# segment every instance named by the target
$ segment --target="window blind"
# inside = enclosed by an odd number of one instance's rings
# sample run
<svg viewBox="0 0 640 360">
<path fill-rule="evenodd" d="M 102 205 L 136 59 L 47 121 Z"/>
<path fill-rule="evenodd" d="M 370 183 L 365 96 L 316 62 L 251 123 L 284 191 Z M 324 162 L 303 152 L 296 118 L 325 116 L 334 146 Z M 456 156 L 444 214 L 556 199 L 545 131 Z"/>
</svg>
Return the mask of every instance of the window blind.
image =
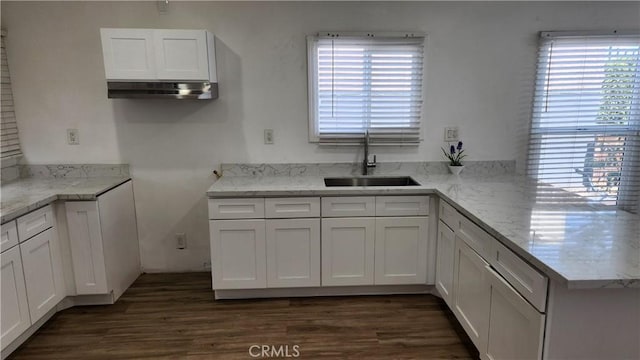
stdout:
<svg viewBox="0 0 640 360">
<path fill-rule="evenodd" d="M 0 117 L 0 158 L 6 158 L 21 155 L 20 145 L 18 135 L 18 130 L 14 111 L 13 96 L 11 87 L 11 83 L 5 47 L 5 42 L 6 32 L 2 29 L 1 38 L 1 51 L 0 58 L 1 62 L 0 67 L 1 67 Z"/>
<path fill-rule="evenodd" d="M 581 196 L 577 197 L 565 196 L 557 197 L 557 191 L 538 191 L 539 201 L 556 202 L 582 202 L 586 200 L 637 212 L 640 188 L 640 35 L 567 36 L 562 34 L 542 33 L 539 51 L 527 169 L 530 174 L 550 186 L 562 188 Z"/>
<path fill-rule="evenodd" d="M 420 139 L 420 128 L 422 99 L 424 37 L 329 37 L 311 37 L 309 41 L 310 113 L 310 139 L 321 143 L 342 144 L 350 144 L 359 143 L 367 130 L 369 132 L 372 144 L 417 144 Z"/>
</svg>

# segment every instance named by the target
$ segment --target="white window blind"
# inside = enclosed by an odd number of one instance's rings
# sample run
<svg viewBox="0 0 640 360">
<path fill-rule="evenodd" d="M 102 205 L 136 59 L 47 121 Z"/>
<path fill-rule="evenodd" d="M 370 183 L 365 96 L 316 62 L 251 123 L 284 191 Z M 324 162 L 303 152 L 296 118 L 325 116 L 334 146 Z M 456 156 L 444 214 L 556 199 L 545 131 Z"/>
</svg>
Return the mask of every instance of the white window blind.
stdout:
<svg viewBox="0 0 640 360">
<path fill-rule="evenodd" d="M 1 53 L 0 57 L 1 63 L 1 78 L 0 109 L 0 143 L 1 147 L 0 154 L 1 158 L 15 157 L 21 154 L 18 132 L 14 110 L 13 97 L 6 53 L 5 48 L 5 42 L 6 32 L 2 29 L 1 38 Z"/>
<path fill-rule="evenodd" d="M 310 140 L 322 143 L 341 144 L 350 144 L 359 143 L 366 131 L 369 131 L 372 144 L 417 144 L 420 140 L 420 128 L 422 100 L 424 37 L 406 37 L 338 36 L 334 35 L 326 37 L 309 37 L 309 84 Z"/>
<path fill-rule="evenodd" d="M 539 191 L 540 200 L 550 202 L 583 201 L 584 199 L 636 212 L 638 208 L 640 185 L 640 35 L 616 35 L 584 36 L 542 33 L 539 53 L 529 148 L 528 173 L 552 187 L 561 187 L 582 197 L 551 197 L 554 191 Z"/>
</svg>

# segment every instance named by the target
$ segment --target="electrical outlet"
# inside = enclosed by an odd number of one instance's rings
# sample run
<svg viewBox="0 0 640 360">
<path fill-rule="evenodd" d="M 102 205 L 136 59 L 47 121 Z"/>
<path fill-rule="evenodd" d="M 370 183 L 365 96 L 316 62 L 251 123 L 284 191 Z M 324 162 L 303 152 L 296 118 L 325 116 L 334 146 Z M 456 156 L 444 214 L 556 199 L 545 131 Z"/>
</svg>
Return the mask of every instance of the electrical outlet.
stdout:
<svg viewBox="0 0 640 360">
<path fill-rule="evenodd" d="M 178 249 L 183 250 L 181 249 L 186 249 L 187 246 L 186 241 L 186 234 L 184 233 L 176 233 L 175 235 L 176 245 L 176 249 Z"/>
<path fill-rule="evenodd" d="M 264 132 L 264 143 L 267 144 L 274 144 L 274 133 L 273 129 L 265 129 Z"/>
<path fill-rule="evenodd" d="M 205 261 L 203 264 L 203 269 L 206 270 L 211 270 L 211 261 Z"/>
<path fill-rule="evenodd" d="M 444 141 L 449 142 L 453 142 L 458 141 L 458 127 L 446 127 L 444 133 Z"/>
<path fill-rule="evenodd" d="M 168 10 L 169 2 L 168 0 L 162 0 L 155 2 L 157 3 L 158 13 L 161 14 L 167 14 Z"/>
<path fill-rule="evenodd" d="M 79 145 L 79 133 L 78 129 L 67 129 L 67 141 L 68 145 Z"/>
</svg>

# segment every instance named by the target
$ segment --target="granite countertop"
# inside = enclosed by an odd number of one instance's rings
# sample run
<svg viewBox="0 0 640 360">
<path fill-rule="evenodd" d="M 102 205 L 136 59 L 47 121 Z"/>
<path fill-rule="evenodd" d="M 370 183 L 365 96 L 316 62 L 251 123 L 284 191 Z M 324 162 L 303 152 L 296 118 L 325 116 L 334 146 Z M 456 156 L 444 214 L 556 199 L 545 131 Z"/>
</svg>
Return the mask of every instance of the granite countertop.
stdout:
<svg viewBox="0 0 640 360">
<path fill-rule="evenodd" d="M 623 211 L 591 205 L 561 190 L 555 190 L 554 196 L 568 196 L 576 201 L 570 205 L 557 203 L 548 195 L 550 190 L 540 191 L 540 184 L 528 178 L 516 175 L 461 177 L 449 175 L 412 175 L 422 186 L 392 187 L 325 187 L 322 176 L 233 176 L 223 177 L 211 186 L 207 193 L 209 197 L 298 196 L 315 196 L 417 194 L 436 194 L 449 202 L 457 209 L 552 279 L 573 288 L 628 287 L 640 288 L 640 216 Z"/>
<path fill-rule="evenodd" d="M 57 200 L 94 200 L 101 194 L 129 180 L 129 176 L 106 176 L 102 177 L 80 178 L 44 178 L 38 177 L 21 179 L 1 185 L 0 216 L 0 222 L 4 223 Z"/>
</svg>

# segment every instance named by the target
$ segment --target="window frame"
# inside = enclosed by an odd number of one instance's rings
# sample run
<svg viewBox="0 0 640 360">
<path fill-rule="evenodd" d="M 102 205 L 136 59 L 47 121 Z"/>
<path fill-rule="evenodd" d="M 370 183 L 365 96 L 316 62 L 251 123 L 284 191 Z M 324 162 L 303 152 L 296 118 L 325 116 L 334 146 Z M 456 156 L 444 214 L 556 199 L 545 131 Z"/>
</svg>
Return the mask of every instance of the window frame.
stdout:
<svg viewBox="0 0 640 360">
<path fill-rule="evenodd" d="M 426 55 L 427 35 L 420 32 L 386 32 L 382 33 L 360 32 L 320 32 L 316 34 L 306 36 L 307 52 L 308 120 L 308 142 L 323 145 L 323 143 L 319 134 L 319 126 L 318 105 L 316 101 L 317 95 L 316 91 L 318 87 L 318 71 L 316 57 L 316 47 L 315 43 L 320 39 L 341 38 L 355 39 L 359 38 L 363 39 L 406 38 L 422 38 L 423 46 L 423 56 L 422 79 L 420 83 L 420 87 L 421 95 L 419 128 L 418 132 L 419 142 L 423 141 L 422 140 L 424 112 L 423 110 L 424 102 Z M 359 145 L 361 142 L 349 141 L 337 143 L 330 142 L 325 144 L 338 145 Z M 409 143 L 403 144 L 393 143 L 390 145 L 405 146 L 418 146 L 418 143 L 414 144 Z M 371 145 L 383 145 L 382 143 L 378 143 L 372 142 Z"/>
<path fill-rule="evenodd" d="M 542 158 L 540 154 L 544 146 L 541 140 L 545 135 L 552 135 L 589 134 L 597 136 L 603 125 L 570 124 L 554 127 L 546 127 L 536 123 L 536 108 L 545 105 L 540 103 L 538 89 L 536 84 L 533 91 L 532 111 L 530 120 L 528 146 L 526 161 L 526 174 L 540 181 L 545 182 L 545 180 L 539 178 Z M 633 187 L 637 187 L 637 181 L 633 181 L 630 175 L 640 170 L 640 145 L 634 145 L 633 141 L 621 164 L 627 163 L 627 166 L 623 166 L 620 181 L 616 195 L 616 205 L 609 205 L 625 210 L 637 211 L 640 207 L 640 196 Z M 537 46 L 537 54 L 546 46 L 545 42 L 555 38 L 573 38 L 590 37 L 595 39 L 599 37 L 626 36 L 640 37 L 640 32 L 634 31 L 550 31 L 540 32 L 540 41 Z M 621 133 L 634 137 L 636 142 L 640 136 L 640 120 L 639 122 L 622 125 L 607 125 L 605 133 L 613 135 Z M 640 101 L 634 101 L 630 110 L 640 116 Z M 537 81 L 541 71 L 540 67 L 545 64 L 538 58 L 536 65 L 535 81 Z M 640 85 L 633 90 L 640 100 Z M 533 139 L 538 139 L 536 146 L 532 146 Z M 636 72 L 640 77 L 640 64 Z"/>
</svg>

